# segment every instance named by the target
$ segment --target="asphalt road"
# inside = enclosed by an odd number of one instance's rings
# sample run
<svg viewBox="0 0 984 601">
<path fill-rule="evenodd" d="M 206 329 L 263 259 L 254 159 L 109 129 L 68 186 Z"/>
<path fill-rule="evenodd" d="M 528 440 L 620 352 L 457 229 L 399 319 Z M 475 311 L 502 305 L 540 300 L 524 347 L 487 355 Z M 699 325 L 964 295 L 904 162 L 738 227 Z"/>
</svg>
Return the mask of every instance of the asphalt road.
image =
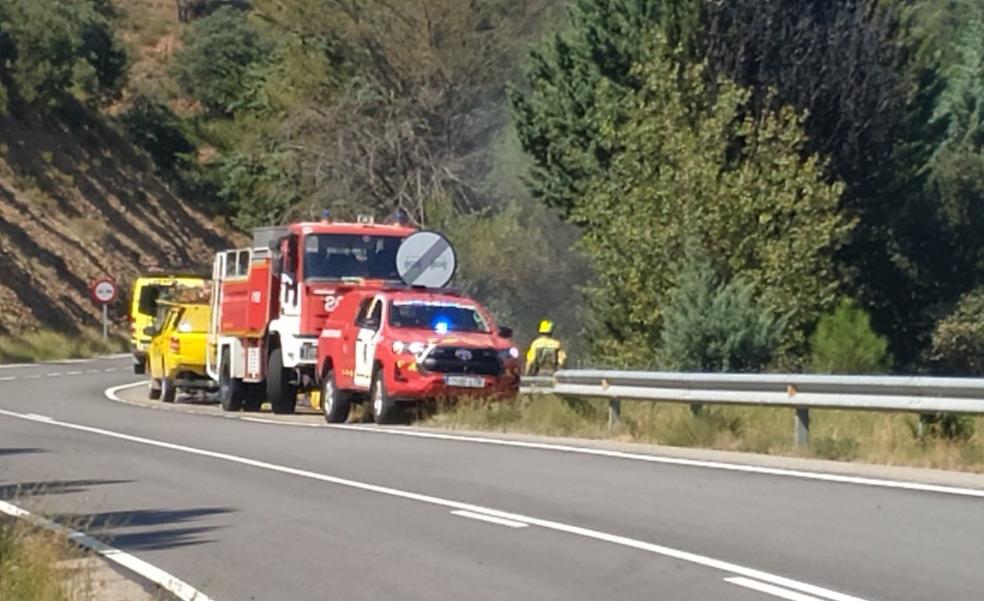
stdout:
<svg viewBox="0 0 984 601">
<path fill-rule="evenodd" d="M 160 411 L 114 403 L 103 396 L 107 387 L 134 381 L 126 358 L 79 363 L 0 368 L 0 497 L 57 517 L 168 571 L 219 601 L 336 599 L 467 600 L 502 599 L 759 601 L 782 598 L 798 601 L 979 601 L 984 598 L 984 499 L 560 452 L 341 429 L 306 428 Z"/>
</svg>

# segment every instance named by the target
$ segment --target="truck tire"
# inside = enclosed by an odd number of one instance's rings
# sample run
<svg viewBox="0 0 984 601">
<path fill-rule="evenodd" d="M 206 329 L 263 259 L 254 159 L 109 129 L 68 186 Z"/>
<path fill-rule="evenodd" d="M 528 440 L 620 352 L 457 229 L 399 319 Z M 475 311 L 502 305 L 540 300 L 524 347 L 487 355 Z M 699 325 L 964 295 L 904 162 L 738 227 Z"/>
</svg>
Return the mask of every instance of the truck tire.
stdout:
<svg viewBox="0 0 984 601">
<path fill-rule="evenodd" d="M 162 401 L 166 403 L 175 403 L 177 390 L 173 379 L 167 378 L 163 378 L 161 381 L 160 396 Z"/>
<path fill-rule="evenodd" d="M 272 351 L 269 356 L 266 383 L 266 395 L 275 414 L 293 414 L 296 407 L 296 389 L 290 383 L 290 372 L 284 368 L 282 358 L 282 349 L 278 348 Z"/>
<path fill-rule="evenodd" d="M 394 422 L 398 415 L 398 407 L 394 400 L 389 396 L 385 388 L 384 375 L 382 369 L 377 369 L 374 374 L 370 391 L 370 397 L 368 401 L 375 423 L 380 424 L 389 424 Z"/>
<path fill-rule="evenodd" d="M 251 384 L 245 384 L 246 390 L 244 404 L 244 410 L 248 412 L 260 412 L 263 403 L 266 399 L 265 386 L 262 384 L 249 383 Z"/>
<path fill-rule="evenodd" d="M 230 412 L 239 412 L 243 407 L 245 396 L 244 382 L 240 379 L 236 379 L 231 376 L 231 368 L 228 350 L 224 350 L 222 354 L 219 379 L 219 399 L 223 410 Z"/>
<path fill-rule="evenodd" d="M 335 385 L 333 370 L 328 370 L 322 379 L 321 392 L 321 402 L 322 412 L 326 421 L 333 424 L 346 422 L 349 416 L 351 404 L 351 399 L 350 395 L 337 389 Z"/>
<path fill-rule="evenodd" d="M 151 400 L 156 400 L 160 399 L 161 393 L 161 381 L 152 377 L 148 379 L 148 398 Z"/>
</svg>

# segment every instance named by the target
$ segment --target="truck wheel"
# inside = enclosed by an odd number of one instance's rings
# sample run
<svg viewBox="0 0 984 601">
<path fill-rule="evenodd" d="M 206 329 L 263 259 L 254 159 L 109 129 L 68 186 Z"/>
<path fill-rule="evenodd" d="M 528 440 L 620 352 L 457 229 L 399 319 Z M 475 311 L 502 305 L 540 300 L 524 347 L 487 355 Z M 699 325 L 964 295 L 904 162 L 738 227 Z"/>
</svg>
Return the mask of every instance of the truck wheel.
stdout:
<svg viewBox="0 0 984 601">
<path fill-rule="evenodd" d="M 231 373 L 231 368 L 228 351 L 224 351 L 222 355 L 222 360 L 220 369 L 219 388 L 219 400 L 224 411 L 237 412 L 242 409 L 245 395 L 244 384 L 241 379 L 232 378 Z"/>
<path fill-rule="evenodd" d="M 174 403 L 176 398 L 176 388 L 173 380 L 169 378 L 162 378 L 161 383 L 160 392 L 161 400 L 166 403 Z"/>
<path fill-rule="evenodd" d="M 160 399 L 161 393 L 161 381 L 152 377 L 148 379 L 148 398 L 151 400 L 156 400 Z"/>
<path fill-rule="evenodd" d="M 382 369 L 378 369 L 375 373 L 372 382 L 369 401 L 372 413 L 375 423 L 380 424 L 387 424 L 395 422 L 398 412 L 398 407 L 392 398 L 390 398 L 385 388 L 384 375 Z"/>
<path fill-rule="evenodd" d="M 323 414 L 327 423 L 344 423 L 348 418 L 350 412 L 351 400 L 350 395 L 337 389 L 335 385 L 333 371 L 329 370 L 325 375 L 322 382 L 321 391 L 321 404 Z"/>
<path fill-rule="evenodd" d="M 244 406 L 245 411 L 250 412 L 259 412 L 266 397 L 264 384 L 245 384 L 246 388 Z"/>
<path fill-rule="evenodd" d="M 283 367 L 282 354 L 282 349 L 278 348 L 271 352 L 269 356 L 266 384 L 267 397 L 275 414 L 290 414 L 295 412 L 297 391 L 290 383 L 290 372 Z"/>
</svg>

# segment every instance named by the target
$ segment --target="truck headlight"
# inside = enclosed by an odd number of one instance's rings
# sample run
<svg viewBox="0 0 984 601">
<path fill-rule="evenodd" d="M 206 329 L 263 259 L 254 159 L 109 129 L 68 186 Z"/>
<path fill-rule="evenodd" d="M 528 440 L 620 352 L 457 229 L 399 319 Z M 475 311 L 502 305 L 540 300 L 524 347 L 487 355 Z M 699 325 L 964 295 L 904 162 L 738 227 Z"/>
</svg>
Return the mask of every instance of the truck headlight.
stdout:
<svg viewBox="0 0 984 601">
<path fill-rule="evenodd" d="M 503 349 L 498 352 L 499 359 L 504 361 L 512 359 L 517 359 L 519 356 L 519 350 L 515 347 L 511 347 L 508 349 Z"/>
<path fill-rule="evenodd" d="M 317 347 L 314 343 L 306 342 L 301 345 L 300 352 L 300 360 L 317 360 Z"/>
</svg>

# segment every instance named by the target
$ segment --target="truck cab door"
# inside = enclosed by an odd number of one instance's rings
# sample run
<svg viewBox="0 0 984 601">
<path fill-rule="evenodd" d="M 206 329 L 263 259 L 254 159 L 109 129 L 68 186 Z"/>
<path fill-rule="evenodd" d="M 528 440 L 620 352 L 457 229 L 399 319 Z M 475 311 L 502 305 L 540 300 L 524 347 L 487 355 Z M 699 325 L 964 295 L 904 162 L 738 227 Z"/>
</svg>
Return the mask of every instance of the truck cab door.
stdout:
<svg viewBox="0 0 984 601">
<path fill-rule="evenodd" d="M 280 260 L 279 273 L 280 285 L 279 298 L 281 314 L 285 316 L 300 316 L 300 300 L 299 295 L 300 285 L 298 281 L 300 276 L 299 269 L 300 256 L 299 251 L 299 239 L 297 235 L 292 234 L 283 238 L 280 243 Z"/>
<path fill-rule="evenodd" d="M 382 316 L 383 300 L 379 297 L 367 300 L 364 309 L 360 314 L 356 325 L 358 329 L 354 352 L 355 356 L 354 385 L 361 389 L 369 389 L 372 380 L 376 349 L 382 324 Z"/>
</svg>

